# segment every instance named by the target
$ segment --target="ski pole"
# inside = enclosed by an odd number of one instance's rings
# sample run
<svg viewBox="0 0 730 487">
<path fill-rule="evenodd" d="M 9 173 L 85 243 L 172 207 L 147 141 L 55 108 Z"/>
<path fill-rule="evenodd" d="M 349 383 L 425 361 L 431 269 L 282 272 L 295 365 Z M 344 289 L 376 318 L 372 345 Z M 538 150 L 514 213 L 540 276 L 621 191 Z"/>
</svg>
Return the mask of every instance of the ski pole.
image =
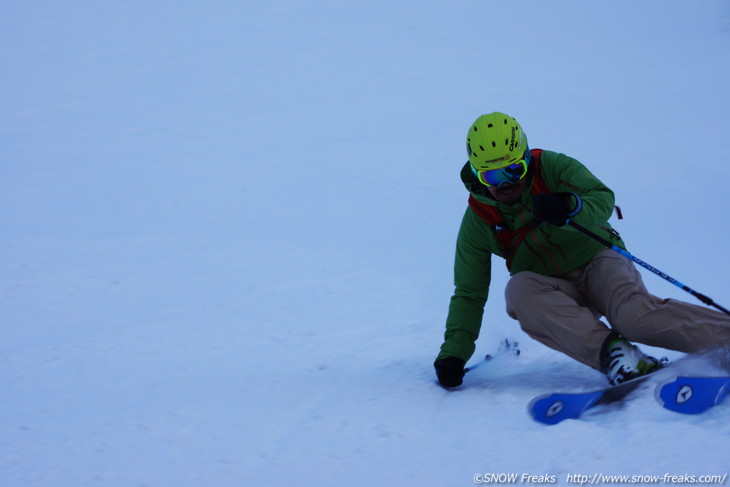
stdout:
<svg viewBox="0 0 730 487">
<path fill-rule="evenodd" d="M 636 257 L 627 251 L 613 244 L 609 241 L 571 220 L 567 220 L 566 223 L 589 237 L 594 239 L 608 248 L 620 254 L 652 272 L 657 275 L 694 296 L 705 304 L 717 308 L 730 316 L 730 311 L 716 303 L 710 298 L 696 291 Z"/>
<path fill-rule="evenodd" d="M 492 359 L 491 355 L 486 355 L 483 359 L 469 367 L 464 367 L 464 372 L 467 373 L 476 369 L 482 366 L 490 360 Z"/>
<path fill-rule="evenodd" d="M 521 352 L 519 347 L 519 343 L 505 338 L 501 342 L 497 352 L 495 353 L 498 355 L 508 354 L 516 356 L 520 356 Z M 483 359 L 477 362 L 469 367 L 465 367 L 464 371 L 467 373 L 476 369 L 482 366 L 493 359 L 495 355 L 486 354 Z"/>
</svg>

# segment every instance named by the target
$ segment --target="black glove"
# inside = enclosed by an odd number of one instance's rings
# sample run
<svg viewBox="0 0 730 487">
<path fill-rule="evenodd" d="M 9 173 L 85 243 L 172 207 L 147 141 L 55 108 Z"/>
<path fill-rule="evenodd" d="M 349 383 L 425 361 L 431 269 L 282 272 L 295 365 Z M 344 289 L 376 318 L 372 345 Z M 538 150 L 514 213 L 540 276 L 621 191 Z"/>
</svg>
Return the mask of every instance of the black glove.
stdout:
<svg viewBox="0 0 730 487">
<path fill-rule="evenodd" d="M 533 197 L 533 208 L 532 212 L 536 222 L 540 223 L 544 221 L 557 226 L 563 226 L 569 218 L 575 215 L 580 211 L 581 205 L 581 200 L 577 195 L 570 193 L 550 193 L 548 194 L 539 194 Z M 576 208 L 572 209 L 574 198 Z"/>
<path fill-rule="evenodd" d="M 461 385 L 465 374 L 464 367 L 465 361 L 456 357 L 446 357 L 448 358 L 439 359 L 434 362 L 434 365 L 439 382 L 443 387 L 456 387 Z"/>
</svg>

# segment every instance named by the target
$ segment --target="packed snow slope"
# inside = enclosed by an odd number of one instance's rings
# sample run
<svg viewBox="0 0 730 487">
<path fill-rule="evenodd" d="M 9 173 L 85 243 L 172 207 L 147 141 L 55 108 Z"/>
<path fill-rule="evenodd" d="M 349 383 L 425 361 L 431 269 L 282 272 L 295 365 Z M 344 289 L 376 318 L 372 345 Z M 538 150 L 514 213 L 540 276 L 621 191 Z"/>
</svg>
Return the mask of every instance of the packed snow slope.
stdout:
<svg viewBox="0 0 730 487">
<path fill-rule="evenodd" d="M 401 486 L 470 486 L 478 473 L 545 475 L 566 484 L 569 474 L 646 475 L 722 475 L 730 472 L 730 403 L 695 418 L 660 409 L 653 397 L 654 378 L 624 402 L 550 428 L 531 421 L 524 408 L 533 396 L 559 389 L 587 389 L 605 383 L 600 374 L 530 340 L 505 313 L 502 292 L 508 276 L 498 260 L 476 358 L 495 353 L 502 338 L 521 342 L 521 356 L 500 356 L 467 376 L 463 387 L 451 392 L 437 387 L 431 365 L 440 345 L 451 291 L 454 242 L 467 197 L 458 177 L 465 156 L 465 130 L 479 114 L 500 110 L 516 116 L 527 132 L 532 147 L 562 151 L 584 162 L 615 191 L 626 219 L 613 221 L 634 254 L 726 306 L 730 305 L 728 206 L 730 103 L 730 3 L 718 0 L 520 1 L 187 1 L 157 0 L 120 2 L 69 1 L 0 3 L 0 289 L 0 484 L 4 486 Z M 713 360 L 653 349 L 695 372 L 718 373 Z M 652 274 L 643 275 L 656 295 L 695 300 Z"/>
</svg>

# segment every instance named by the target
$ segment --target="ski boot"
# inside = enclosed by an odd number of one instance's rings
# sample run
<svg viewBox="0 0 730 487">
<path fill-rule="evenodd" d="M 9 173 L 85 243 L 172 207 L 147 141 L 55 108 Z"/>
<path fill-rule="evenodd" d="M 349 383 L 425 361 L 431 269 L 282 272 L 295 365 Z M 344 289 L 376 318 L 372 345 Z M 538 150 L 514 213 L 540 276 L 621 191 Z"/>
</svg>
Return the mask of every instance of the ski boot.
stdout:
<svg viewBox="0 0 730 487">
<path fill-rule="evenodd" d="M 644 375 L 654 372 L 662 367 L 660 361 L 653 357 L 646 355 L 636 346 L 615 332 L 612 332 L 604 343 L 601 355 L 601 367 L 611 385 L 617 385 Z"/>
</svg>

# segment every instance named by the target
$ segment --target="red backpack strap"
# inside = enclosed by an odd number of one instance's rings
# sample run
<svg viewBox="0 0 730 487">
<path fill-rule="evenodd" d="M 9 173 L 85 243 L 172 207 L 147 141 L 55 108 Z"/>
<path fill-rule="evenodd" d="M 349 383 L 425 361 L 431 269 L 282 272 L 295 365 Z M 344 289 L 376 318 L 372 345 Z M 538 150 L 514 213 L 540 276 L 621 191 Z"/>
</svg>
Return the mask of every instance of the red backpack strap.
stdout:
<svg viewBox="0 0 730 487">
<path fill-rule="evenodd" d="M 498 242 L 503 249 L 507 249 L 511 247 L 514 236 L 514 232 L 508 228 L 501 213 L 496 207 L 479 202 L 473 195 L 470 195 L 468 201 L 469 205 L 492 229 L 495 233 Z"/>
<path fill-rule="evenodd" d="M 474 196 L 470 194 L 468 201 L 469 206 L 483 219 L 488 223 L 492 225 L 502 222 L 503 220 L 501 213 L 496 207 L 479 202 Z"/>
<path fill-rule="evenodd" d="M 530 149 L 531 157 L 531 163 L 534 167 L 533 174 L 533 182 L 531 190 L 531 195 L 546 193 L 551 192 L 544 180 L 542 174 L 540 166 L 541 162 L 542 149 Z"/>
<path fill-rule="evenodd" d="M 516 231 L 508 227 L 500 211 L 495 207 L 480 202 L 470 195 L 469 200 L 469 205 L 493 230 L 498 243 L 502 249 L 506 262 L 507 268 L 510 269 L 514 252 L 534 226 L 532 224 L 528 224 Z"/>
</svg>

